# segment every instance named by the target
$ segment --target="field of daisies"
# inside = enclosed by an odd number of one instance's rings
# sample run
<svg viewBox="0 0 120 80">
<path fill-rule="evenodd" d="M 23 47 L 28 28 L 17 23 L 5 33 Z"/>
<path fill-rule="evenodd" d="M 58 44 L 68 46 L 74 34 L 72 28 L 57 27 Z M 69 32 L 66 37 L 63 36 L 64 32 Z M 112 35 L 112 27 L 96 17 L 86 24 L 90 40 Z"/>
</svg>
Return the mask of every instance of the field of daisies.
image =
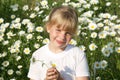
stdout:
<svg viewBox="0 0 120 80">
<path fill-rule="evenodd" d="M 50 42 L 46 32 L 44 30 L 44 25 L 47 20 L 49 15 L 48 15 L 51 9 L 56 6 L 63 5 L 67 5 L 75 7 L 78 13 L 79 17 L 78 16 L 79 21 L 78 28 L 77 36 L 73 39 L 69 43 L 77 46 L 86 53 L 89 65 L 90 73 L 90 79 L 93 80 L 120 80 L 120 18 L 119 14 L 117 14 L 120 9 L 120 4 L 118 3 L 112 3 L 120 0 L 0 0 L 0 80 L 28 80 L 27 75 L 29 69 L 30 59 L 33 52 L 42 46 Z M 115 9 L 118 8 L 118 10 Z"/>
</svg>

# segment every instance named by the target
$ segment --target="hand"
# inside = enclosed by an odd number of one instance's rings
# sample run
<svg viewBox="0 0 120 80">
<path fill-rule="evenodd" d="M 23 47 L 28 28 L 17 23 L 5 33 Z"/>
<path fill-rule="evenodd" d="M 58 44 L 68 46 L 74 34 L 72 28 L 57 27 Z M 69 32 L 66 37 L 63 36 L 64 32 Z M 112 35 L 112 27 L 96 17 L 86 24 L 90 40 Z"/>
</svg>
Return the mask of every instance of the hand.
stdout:
<svg viewBox="0 0 120 80">
<path fill-rule="evenodd" d="M 58 71 L 55 67 L 52 67 L 47 70 L 47 71 L 45 80 L 62 80 L 62 79 L 59 72 Z"/>
</svg>

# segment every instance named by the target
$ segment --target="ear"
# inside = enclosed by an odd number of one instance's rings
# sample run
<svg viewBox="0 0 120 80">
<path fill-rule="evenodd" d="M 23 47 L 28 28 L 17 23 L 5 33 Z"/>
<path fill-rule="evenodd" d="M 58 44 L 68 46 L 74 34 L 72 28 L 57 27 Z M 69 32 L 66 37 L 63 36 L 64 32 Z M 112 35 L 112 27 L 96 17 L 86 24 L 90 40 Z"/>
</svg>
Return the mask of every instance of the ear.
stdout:
<svg viewBox="0 0 120 80">
<path fill-rule="evenodd" d="M 48 26 L 46 26 L 46 29 L 49 34 L 50 31 L 50 27 Z"/>
</svg>

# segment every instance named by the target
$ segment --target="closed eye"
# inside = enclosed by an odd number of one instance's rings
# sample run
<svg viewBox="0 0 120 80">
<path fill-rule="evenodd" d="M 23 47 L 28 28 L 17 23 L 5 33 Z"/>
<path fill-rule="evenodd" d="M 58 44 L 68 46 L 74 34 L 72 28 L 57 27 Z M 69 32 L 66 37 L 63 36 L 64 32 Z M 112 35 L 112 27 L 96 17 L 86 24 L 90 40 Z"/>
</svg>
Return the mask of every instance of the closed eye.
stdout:
<svg viewBox="0 0 120 80">
<path fill-rule="evenodd" d="M 57 29 L 55 30 L 60 32 L 62 30 L 59 29 Z"/>
<path fill-rule="evenodd" d="M 68 32 L 65 33 L 68 35 L 72 35 L 72 33 Z"/>
</svg>

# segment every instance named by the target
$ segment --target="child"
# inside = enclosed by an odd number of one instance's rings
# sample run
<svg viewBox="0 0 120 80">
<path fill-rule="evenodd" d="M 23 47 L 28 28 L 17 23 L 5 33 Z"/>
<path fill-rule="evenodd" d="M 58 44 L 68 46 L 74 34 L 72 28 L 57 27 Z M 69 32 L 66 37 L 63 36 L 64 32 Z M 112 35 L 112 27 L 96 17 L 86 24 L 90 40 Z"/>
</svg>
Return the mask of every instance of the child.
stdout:
<svg viewBox="0 0 120 80">
<path fill-rule="evenodd" d="M 74 9 L 68 6 L 59 6 L 61 7 L 54 8 L 51 12 L 49 16 L 49 19 L 47 23 L 46 24 L 46 30 L 49 34 L 50 41 L 49 44 L 46 45 L 35 51 L 32 56 L 31 61 L 30 67 L 29 71 L 28 76 L 31 80 L 89 80 L 89 73 L 88 66 L 86 58 L 85 53 L 79 49 L 79 48 L 69 44 L 70 41 L 74 35 L 75 33 L 76 35 L 77 28 L 78 18 L 77 14 Z"/>
</svg>

